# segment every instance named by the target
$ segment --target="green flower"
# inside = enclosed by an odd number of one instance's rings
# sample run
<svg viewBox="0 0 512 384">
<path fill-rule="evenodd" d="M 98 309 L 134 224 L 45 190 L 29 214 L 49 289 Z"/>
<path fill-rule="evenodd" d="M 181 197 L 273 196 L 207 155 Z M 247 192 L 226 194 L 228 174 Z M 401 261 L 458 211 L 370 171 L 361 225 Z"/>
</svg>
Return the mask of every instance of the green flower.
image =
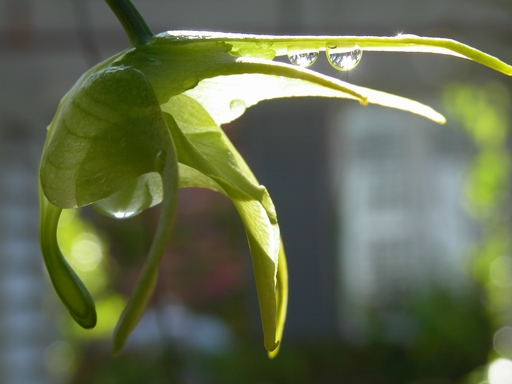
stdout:
<svg viewBox="0 0 512 384">
<path fill-rule="evenodd" d="M 363 105 L 373 103 L 409 111 L 443 124 L 443 116 L 426 106 L 411 100 L 349 84 L 296 65 L 273 61 L 275 57 L 288 55 L 293 63 L 306 66 L 315 61 L 320 51 L 327 51 L 327 57 L 333 66 L 344 70 L 356 65 L 364 51 L 376 50 L 448 54 L 474 60 L 511 76 L 512 68 L 497 59 L 455 41 L 406 35 L 394 37 L 287 37 L 197 32 L 167 32 L 154 36 L 129 2 L 109 0 L 109 4 L 119 17 L 133 43 L 131 47 L 96 66 L 84 74 L 62 100 L 49 127 L 40 167 L 41 247 L 49 275 L 57 293 L 73 318 L 84 328 L 93 328 L 97 322 L 94 303 L 86 288 L 64 259 L 59 249 L 56 233 L 61 210 L 93 205 L 100 212 L 118 218 L 133 216 L 154 205 L 162 203 L 162 211 L 152 245 L 135 289 L 116 327 L 114 338 L 114 352 L 118 352 L 139 320 L 155 287 L 160 261 L 172 228 L 179 188 L 200 187 L 212 189 L 230 198 L 238 211 L 245 227 L 255 275 L 266 348 L 272 357 L 277 353 L 285 322 L 287 298 L 287 272 L 285 255 L 274 205 L 265 187 L 260 184 L 219 126 L 238 117 L 249 107 L 262 100 L 282 97 L 305 96 L 337 97 L 357 100 Z"/>
</svg>

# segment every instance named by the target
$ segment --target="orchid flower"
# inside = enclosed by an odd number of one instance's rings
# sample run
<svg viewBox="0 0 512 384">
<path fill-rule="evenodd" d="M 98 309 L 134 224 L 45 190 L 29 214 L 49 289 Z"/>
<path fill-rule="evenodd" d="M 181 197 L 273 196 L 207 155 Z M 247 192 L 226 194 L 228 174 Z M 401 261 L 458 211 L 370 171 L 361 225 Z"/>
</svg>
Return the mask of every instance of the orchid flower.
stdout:
<svg viewBox="0 0 512 384">
<path fill-rule="evenodd" d="M 254 270 L 264 336 L 264 344 L 271 357 L 277 354 L 285 323 L 288 288 L 286 262 L 275 207 L 265 187 L 260 185 L 241 155 L 236 150 L 220 126 L 237 118 L 249 107 L 263 100 L 286 97 L 307 96 L 344 98 L 358 101 L 362 106 L 372 103 L 416 113 L 439 123 L 445 123 L 444 117 L 430 107 L 405 98 L 347 83 L 308 69 L 324 50 L 331 65 L 340 70 L 349 70 L 358 64 L 364 51 L 424 52 L 450 55 L 474 61 L 511 76 L 512 67 L 493 57 L 453 40 L 405 35 L 392 37 L 322 36 L 266 36 L 209 32 L 172 31 L 154 35 L 131 3 L 126 0 L 106 0 L 121 22 L 132 43 L 130 47 L 87 71 L 63 98 L 49 127 L 40 165 L 39 182 L 41 219 L 40 236 L 43 257 L 55 290 L 72 317 L 85 329 L 96 325 L 95 305 L 87 289 L 67 263 L 59 249 L 56 233 L 61 210 L 93 205 L 99 212 L 118 218 L 129 217 L 162 202 L 162 208 L 155 235 L 137 284 L 118 322 L 114 336 L 114 353 L 119 352 L 142 315 L 155 287 L 161 258 L 169 238 L 175 214 L 179 187 L 201 187 L 217 191 L 231 199 L 240 216 L 246 231 Z M 288 56 L 291 64 L 273 61 L 277 56 Z"/>
</svg>

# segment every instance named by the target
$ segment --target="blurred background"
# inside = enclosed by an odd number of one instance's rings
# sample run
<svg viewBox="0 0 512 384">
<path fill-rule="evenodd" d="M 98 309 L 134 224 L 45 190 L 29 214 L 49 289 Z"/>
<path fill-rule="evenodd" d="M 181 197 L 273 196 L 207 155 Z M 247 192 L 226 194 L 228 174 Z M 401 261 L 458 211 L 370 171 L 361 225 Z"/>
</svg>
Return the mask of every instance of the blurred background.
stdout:
<svg viewBox="0 0 512 384">
<path fill-rule="evenodd" d="M 137 276 L 153 234 L 159 207 L 127 220 L 111 220 L 89 210 L 65 212 L 58 237 L 67 256 L 95 297 L 100 318 L 96 330 L 84 331 L 73 324 L 50 285 L 41 261 L 38 240 L 37 166 L 46 131 L 60 99 L 86 69 L 128 46 L 128 41 L 113 14 L 102 0 L 0 0 L 0 384 L 156 383 L 202 384 L 219 383 L 475 384 L 510 384 L 512 375 L 512 299 L 510 97 L 512 82 L 504 76 L 466 60 L 422 54 L 364 53 L 360 66 L 347 73 L 337 72 L 321 56 L 312 69 L 358 84 L 416 99 L 434 107 L 446 115 L 448 122 L 444 127 L 407 113 L 340 100 L 314 99 L 273 100 L 251 108 L 239 119 L 224 128 L 275 201 L 288 258 L 290 278 L 289 312 L 281 352 L 275 360 L 269 360 L 264 349 L 250 258 L 241 223 L 229 200 L 207 190 L 182 189 L 175 231 L 163 261 L 159 285 L 150 307 L 120 356 L 111 357 L 111 333 Z M 276 34 L 390 35 L 401 33 L 454 38 L 512 63 L 512 3 L 508 0 L 380 0 L 258 0 L 149 0 L 133 1 L 154 32 L 177 29 Z"/>
</svg>

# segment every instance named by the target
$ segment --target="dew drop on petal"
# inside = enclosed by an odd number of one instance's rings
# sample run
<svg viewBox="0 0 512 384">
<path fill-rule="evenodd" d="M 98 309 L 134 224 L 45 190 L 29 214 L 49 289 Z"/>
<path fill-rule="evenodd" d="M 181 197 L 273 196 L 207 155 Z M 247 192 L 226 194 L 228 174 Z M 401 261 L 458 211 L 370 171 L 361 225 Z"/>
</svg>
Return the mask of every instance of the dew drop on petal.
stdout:
<svg viewBox="0 0 512 384">
<path fill-rule="evenodd" d="M 413 34 L 407 34 L 399 33 L 398 32 L 397 37 L 408 38 L 417 38 L 420 36 Z"/>
<path fill-rule="evenodd" d="M 246 108 L 246 104 L 243 100 L 239 99 L 235 99 L 231 101 L 229 106 L 231 111 L 235 116 L 234 118 L 236 118 L 240 116 L 245 112 Z"/>
<path fill-rule="evenodd" d="M 122 219 L 131 217 L 137 214 L 137 212 L 127 211 L 119 211 L 121 212 L 117 212 L 113 213 L 113 216 L 118 219 Z"/>
<path fill-rule="evenodd" d="M 335 69 L 342 71 L 348 71 L 354 68 L 358 65 L 361 60 L 363 52 L 360 47 L 356 46 L 350 49 L 344 48 L 339 48 L 335 46 L 333 47 L 326 47 L 326 55 L 329 62 Z"/>
<path fill-rule="evenodd" d="M 298 66 L 307 68 L 308 67 L 312 65 L 317 59 L 319 54 L 318 51 L 312 51 L 312 52 L 290 53 L 289 52 L 288 57 L 291 63 Z"/>
</svg>

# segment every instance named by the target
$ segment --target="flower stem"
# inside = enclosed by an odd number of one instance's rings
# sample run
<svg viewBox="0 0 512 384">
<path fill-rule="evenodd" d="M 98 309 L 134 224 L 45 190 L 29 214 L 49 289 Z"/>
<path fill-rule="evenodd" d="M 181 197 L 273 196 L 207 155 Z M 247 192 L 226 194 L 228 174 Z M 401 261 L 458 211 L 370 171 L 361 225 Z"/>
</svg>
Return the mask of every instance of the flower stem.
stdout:
<svg viewBox="0 0 512 384">
<path fill-rule="evenodd" d="M 154 35 L 142 17 L 133 5 L 130 0 L 105 0 L 122 25 L 130 41 L 134 46 L 144 44 L 151 39 Z"/>
</svg>

